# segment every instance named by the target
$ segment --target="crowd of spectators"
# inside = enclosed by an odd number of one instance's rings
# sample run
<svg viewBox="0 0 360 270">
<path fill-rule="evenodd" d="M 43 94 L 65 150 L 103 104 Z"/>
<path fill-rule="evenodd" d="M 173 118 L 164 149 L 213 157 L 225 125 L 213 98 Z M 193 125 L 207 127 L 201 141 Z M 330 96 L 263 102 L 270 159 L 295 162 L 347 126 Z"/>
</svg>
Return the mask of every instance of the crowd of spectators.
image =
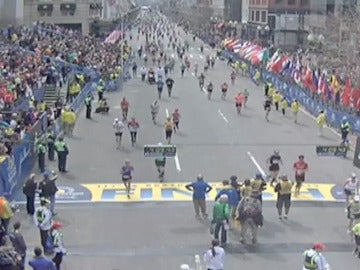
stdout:
<svg viewBox="0 0 360 270">
<path fill-rule="evenodd" d="M 6 154 L 10 154 L 14 144 L 20 142 L 24 135 L 37 120 L 39 115 L 47 111 L 50 118 L 54 118 L 53 110 L 47 107 L 42 100 L 44 95 L 44 86 L 49 85 L 60 87 L 64 84 L 72 67 L 80 67 L 90 69 L 101 74 L 104 79 L 109 78 L 110 74 L 118 74 L 122 72 L 121 62 L 127 59 L 129 52 L 117 44 L 106 44 L 102 41 L 92 36 L 84 36 L 73 30 L 65 29 L 54 25 L 37 22 L 31 27 L 9 27 L 1 32 L 0 39 L 0 158 Z"/>
</svg>

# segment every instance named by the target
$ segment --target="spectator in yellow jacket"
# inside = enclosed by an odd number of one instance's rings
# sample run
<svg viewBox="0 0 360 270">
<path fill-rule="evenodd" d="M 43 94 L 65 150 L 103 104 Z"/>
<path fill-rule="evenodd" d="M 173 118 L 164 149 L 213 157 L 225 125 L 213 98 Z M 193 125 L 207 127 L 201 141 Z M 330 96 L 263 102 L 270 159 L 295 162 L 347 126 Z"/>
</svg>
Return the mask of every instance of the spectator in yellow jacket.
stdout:
<svg viewBox="0 0 360 270">
<path fill-rule="evenodd" d="M 77 82 L 76 81 L 74 82 L 70 85 L 69 92 L 69 99 L 70 103 L 71 103 L 81 91 L 81 85 Z"/>
<path fill-rule="evenodd" d="M 318 115 L 316 120 L 319 128 L 319 136 L 323 136 L 323 129 L 326 124 L 326 115 L 324 111 L 325 110 L 321 110 Z"/>
<path fill-rule="evenodd" d="M 7 199 L 3 196 L 0 196 L 0 215 L 1 225 L 4 229 L 6 233 L 7 231 L 10 220 L 13 216 L 14 214 Z"/>
<path fill-rule="evenodd" d="M 70 130 L 71 117 L 70 114 L 70 110 L 68 107 L 64 109 L 61 115 L 61 118 L 63 125 L 64 134 L 67 135 L 69 134 Z"/>
<path fill-rule="evenodd" d="M 300 109 L 300 105 L 298 101 L 296 99 L 291 103 L 291 107 L 294 117 L 294 123 L 297 123 L 298 121 L 298 113 Z"/>
<path fill-rule="evenodd" d="M 69 113 L 69 135 L 72 136 L 73 136 L 73 132 L 76 121 L 76 113 L 72 110 L 70 110 Z"/>
</svg>

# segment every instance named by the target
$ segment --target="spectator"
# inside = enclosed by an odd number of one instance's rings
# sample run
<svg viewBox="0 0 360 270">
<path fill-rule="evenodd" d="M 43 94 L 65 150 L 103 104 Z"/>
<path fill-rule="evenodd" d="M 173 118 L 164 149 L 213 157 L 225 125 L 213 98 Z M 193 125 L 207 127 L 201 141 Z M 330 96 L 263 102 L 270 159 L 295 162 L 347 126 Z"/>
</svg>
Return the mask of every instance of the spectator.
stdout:
<svg viewBox="0 0 360 270">
<path fill-rule="evenodd" d="M 33 270 L 56 270 L 54 263 L 49 259 L 43 256 L 42 257 L 42 252 L 41 248 L 37 247 L 35 247 L 34 250 L 34 254 L 35 256 L 29 261 L 29 265 L 31 266 Z"/>
</svg>

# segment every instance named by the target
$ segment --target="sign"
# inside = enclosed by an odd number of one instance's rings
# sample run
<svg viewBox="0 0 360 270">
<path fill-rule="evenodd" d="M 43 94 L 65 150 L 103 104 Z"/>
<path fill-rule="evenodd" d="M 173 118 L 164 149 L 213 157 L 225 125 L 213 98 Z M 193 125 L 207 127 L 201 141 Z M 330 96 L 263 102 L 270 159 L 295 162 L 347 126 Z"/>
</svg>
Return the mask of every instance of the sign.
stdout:
<svg viewBox="0 0 360 270">
<path fill-rule="evenodd" d="M 339 156 L 346 157 L 347 151 L 347 147 L 345 146 L 316 146 L 316 152 L 318 156 Z"/>
<path fill-rule="evenodd" d="M 94 184 L 82 184 L 81 186 L 83 187 L 91 193 L 91 202 L 135 202 L 158 201 L 192 201 L 193 192 L 186 190 L 186 183 L 141 183 L 131 185 L 130 199 L 127 195 L 126 191 L 123 185 L 118 183 L 110 183 L 104 184 L 96 183 Z M 292 197 L 292 201 L 303 201 L 308 202 L 321 201 L 325 202 L 330 201 L 336 201 L 342 198 L 335 192 L 334 192 L 336 185 L 332 184 L 305 184 L 302 187 L 300 196 Z M 208 182 L 214 188 L 207 194 L 207 200 L 213 201 L 218 192 L 223 188 L 222 182 Z M 277 195 L 272 188 L 268 187 L 262 194 L 264 201 L 276 201 Z"/>
<path fill-rule="evenodd" d="M 145 145 L 144 148 L 144 156 L 147 157 L 164 157 L 162 156 L 169 157 L 174 157 L 176 154 L 176 146 L 174 145 Z"/>
</svg>

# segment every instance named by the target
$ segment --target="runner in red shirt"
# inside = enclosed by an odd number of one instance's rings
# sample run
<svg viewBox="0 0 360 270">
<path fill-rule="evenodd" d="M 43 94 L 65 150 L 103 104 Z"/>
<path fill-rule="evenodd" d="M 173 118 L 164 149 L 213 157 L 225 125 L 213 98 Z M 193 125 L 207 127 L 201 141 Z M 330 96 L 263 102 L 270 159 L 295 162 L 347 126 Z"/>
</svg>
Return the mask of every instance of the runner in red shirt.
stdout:
<svg viewBox="0 0 360 270">
<path fill-rule="evenodd" d="M 300 191 L 302 184 L 305 180 L 305 173 L 308 169 L 308 165 L 304 160 L 304 155 L 299 155 L 299 159 L 298 161 L 294 163 L 293 167 L 295 172 L 295 177 L 296 183 L 295 192 L 295 196 L 298 196 L 300 193 Z"/>
<path fill-rule="evenodd" d="M 123 121 L 126 121 L 127 119 L 128 112 L 129 106 L 129 102 L 127 101 L 125 97 L 123 97 L 123 98 L 120 105 L 121 105 L 121 108 L 123 117 Z"/>
<path fill-rule="evenodd" d="M 235 96 L 235 104 L 238 115 L 239 114 L 241 113 L 241 109 L 242 105 L 244 102 L 245 98 L 244 94 L 240 92 L 240 93 L 237 94 L 237 96 Z"/>
</svg>

